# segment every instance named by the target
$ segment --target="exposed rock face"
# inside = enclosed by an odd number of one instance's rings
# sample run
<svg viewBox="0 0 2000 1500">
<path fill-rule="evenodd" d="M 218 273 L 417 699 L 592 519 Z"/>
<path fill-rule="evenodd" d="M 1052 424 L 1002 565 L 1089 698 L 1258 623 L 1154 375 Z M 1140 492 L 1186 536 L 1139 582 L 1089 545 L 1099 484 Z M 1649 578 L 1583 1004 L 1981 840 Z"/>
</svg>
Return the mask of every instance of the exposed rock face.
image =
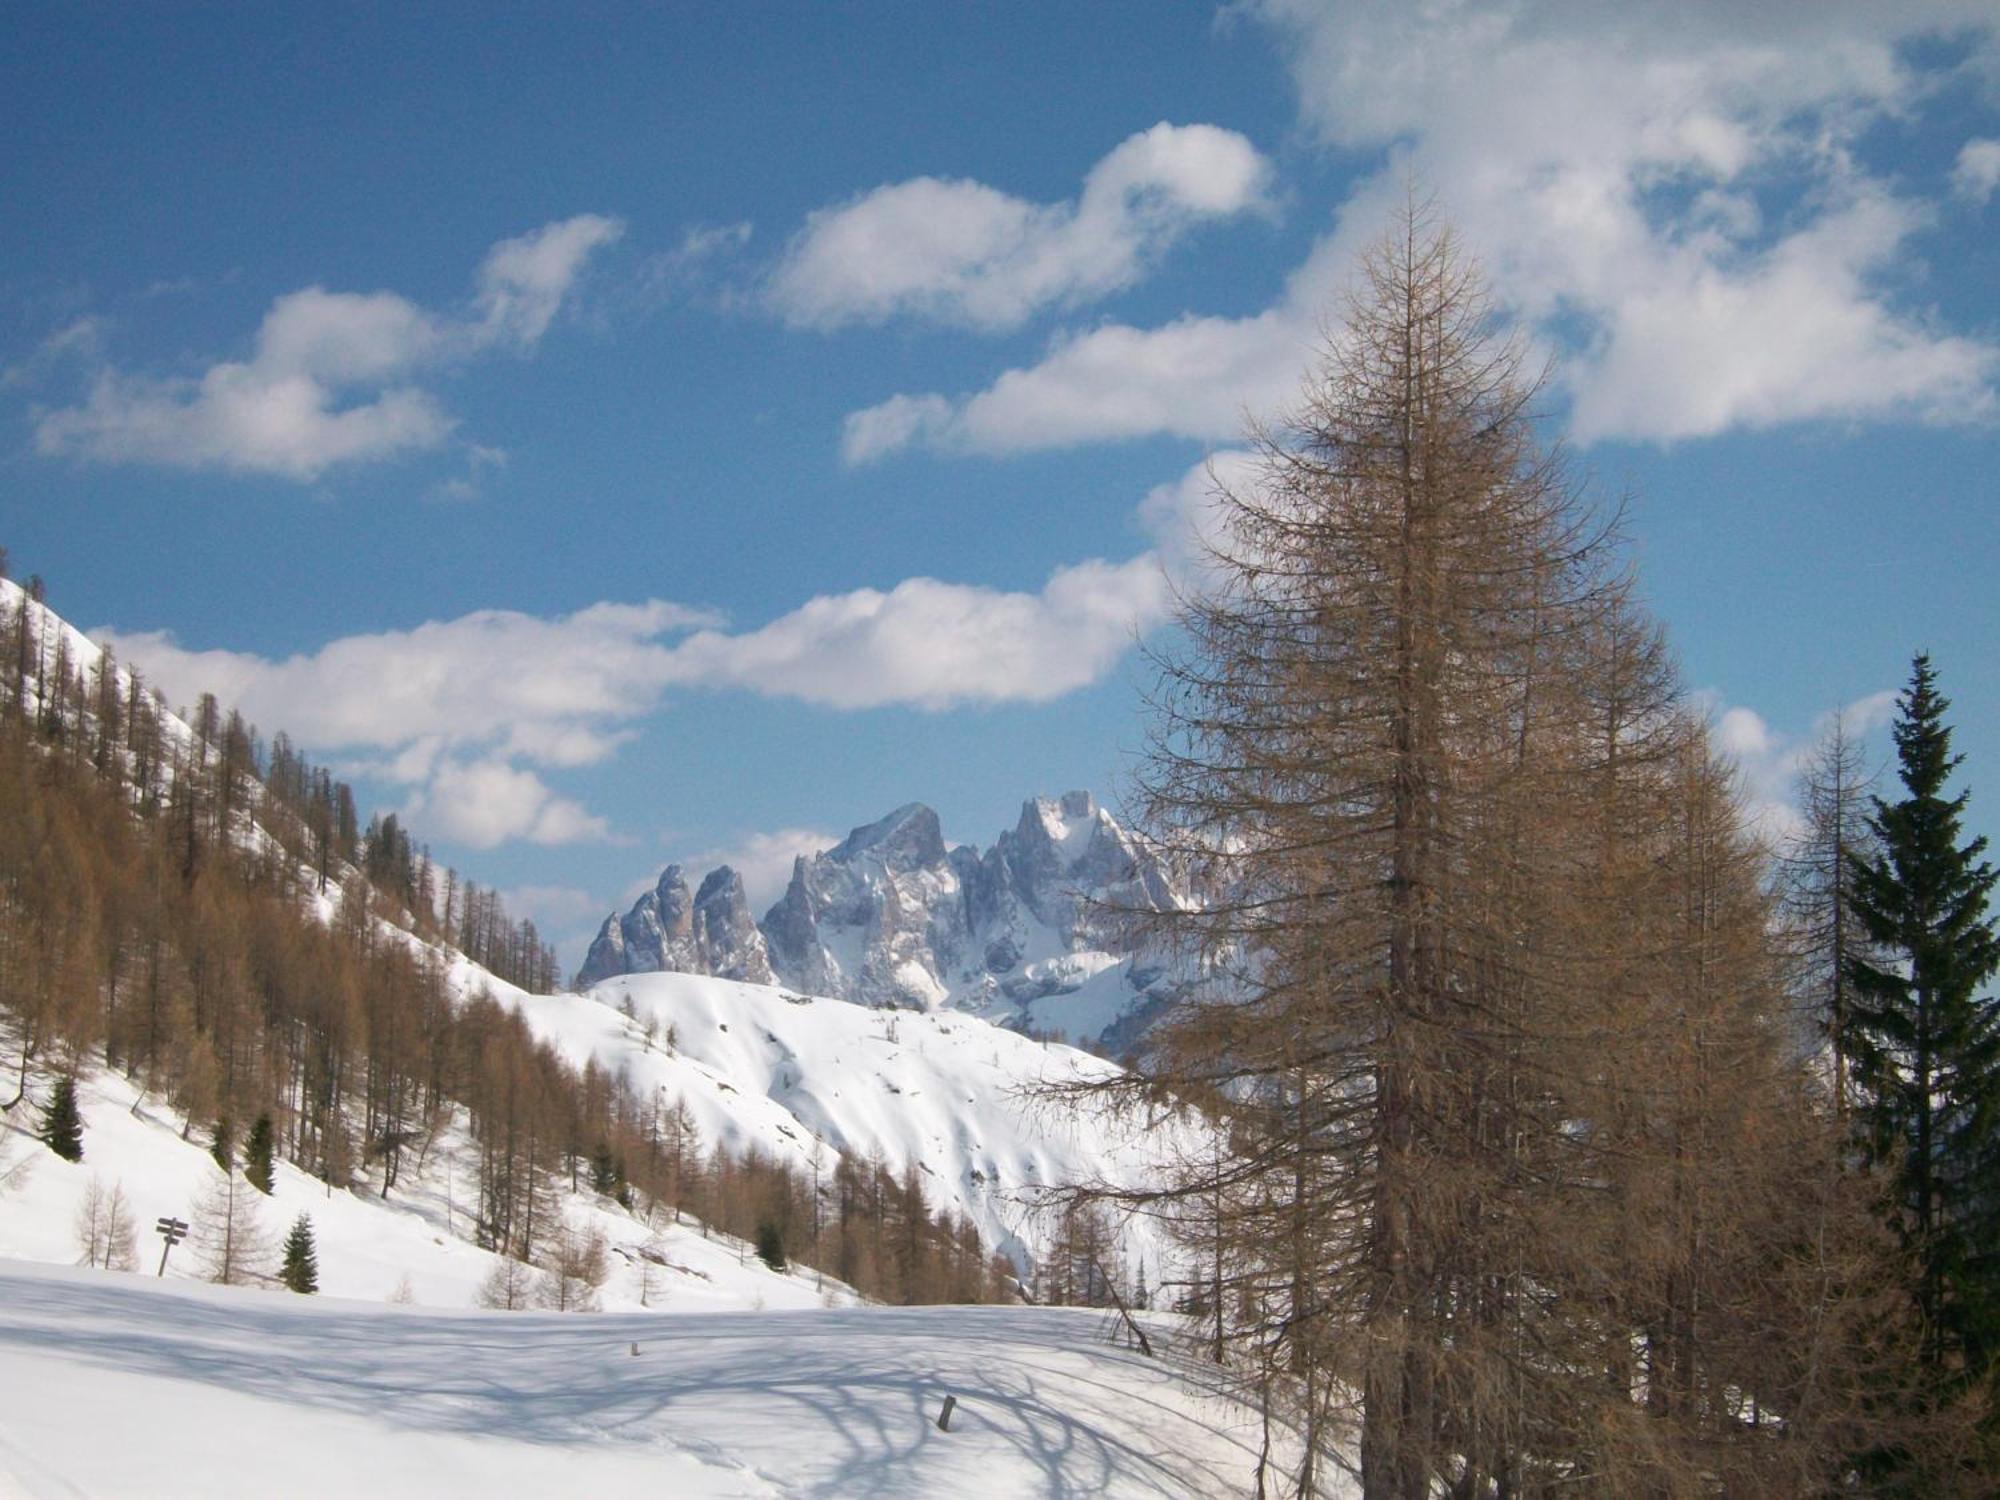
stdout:
<svg viewBox="0 0 2000 1500">
<path fill-rule="evenodd" d="M 682 866 L 668 865 L 654 889 L 642 896 L 623 917 L 608 916 L 591 946 L 575 981 L 581 988 L 618 974 L 658 971 L 701 973 L 761 983 L 770 983 L 773 977 L 763 938 L 749 912 L 740 877 L 725 865 L 704 878 L 698 895 L 691 897 Z"/>
<path fill-rule="evenodd" d="M 1083 791 L 1025 802 L 1017 824 L 984 853 L 967 845 L 947 850 L 935 812 L 914 802 L 856 830 L 832 850 L 796 861 L 787 890 L 758 925 L 750 922 L 739 878 L 726 868 L 710 874 L 691 903 L 678 866 L 622 918 L 608 918 L 577 977 L 581 986 L 618 973 L 665 969 L 782 983 L 803 992 L 885 1006 L 966 1008 L 1015 1025 L 1060 1028 L 1081 1040 L 1113 1032 L 1134 1012 L 1156 1008 L 1165 988 L 1162 965 L 1148 962 L 1094 903 L 1164 909 L 1182 900 L 1165 868 Z"/>
<path fill-rule="evenodd" d="M 706 967 L 692 971 L 753 983 L 771 983 L 775 977 L 768 957 L 766 941 L 751 914 L 740 875 L 728 866 L 720 866 L 705 877 L 693 903 L 693 923 L 696 959 Z"/>
</svg>

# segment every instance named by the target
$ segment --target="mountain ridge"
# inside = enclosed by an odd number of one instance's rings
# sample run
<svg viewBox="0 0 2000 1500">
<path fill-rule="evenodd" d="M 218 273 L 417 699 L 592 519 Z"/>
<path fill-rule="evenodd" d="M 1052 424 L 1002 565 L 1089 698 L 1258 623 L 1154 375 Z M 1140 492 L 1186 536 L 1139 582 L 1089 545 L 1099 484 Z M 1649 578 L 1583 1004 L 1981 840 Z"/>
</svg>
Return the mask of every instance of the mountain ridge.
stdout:
<svg viewBox="0 0 2000 1500">
<path fill-rule="evenodd" d="M 937 814 L 923 802 L 907 802 L 817 855 L 796 857 L 786 889 L 759 921 L 752 918 L 738 875 L 725 864 L 710 872 L 690 898 L 685 868 L 675 863 L 624 913 L 608 914 L 574 979 L 578 989 L 632 973 L 681 972 L 765 983 L 879 1007 L 964 1010 L 1019 1030 L 1060 1031 L 1085 1042 L 1114 1039 L 1170 995 L 1174 971 L 1120 929 L 1118 911 L 1173 909 L 1188 900 L 1163 861 L 1110 815 L 1089 791 L 1072 790 L 1057 797 L 1029 796 L 1016 823 L 985 848 L 946 844 Z"/>
</svg>

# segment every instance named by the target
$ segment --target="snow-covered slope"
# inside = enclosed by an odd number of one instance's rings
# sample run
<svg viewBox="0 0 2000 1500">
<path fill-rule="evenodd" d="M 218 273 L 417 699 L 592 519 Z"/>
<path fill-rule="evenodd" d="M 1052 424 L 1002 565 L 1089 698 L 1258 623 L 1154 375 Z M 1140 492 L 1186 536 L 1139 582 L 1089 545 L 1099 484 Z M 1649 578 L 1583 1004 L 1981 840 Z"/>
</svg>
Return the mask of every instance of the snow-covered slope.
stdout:
<svg viewBox="0 0 2000 1500">
<path fill-rule="evenodd" d="M 38 663 L 32 655 L 24 680 L 24 716 L 32 718 L 42 712 L 44 688 L 55 680 L 60 667 L 81 675 L 91 685 L 94 705 L 105 660 L 105 650 L 44 603 L 36 601 L 19 583 L 0 577 L 0 610 L 10 617 L 20 616 L 24 610 L 40 655 Z M 197 738 L 192 727 L 172 711 L 156 690 L 150 690 L 167 755 L 186 751 Z M 112 681 L 121 700 L 131 692 L 132 675 L 114 661 L 111 665 Z"/>
<path fill-rule="evenodd" d="M 751 920 L 740 881 L 726 866 L 711 873 L 691 897 L 682 868 L 672 865 L 626 914 L 607 917 L 578 975 L 582 986 L 621 974 L 668 970 L 783 983 L 797 990 L 875 1005 L 969 1011 L 1023 1030 L 1059 1030 L 1081 1040 L 1115 1040 L 1171 989 L 1172 974 L 1101 917 L 1102 907 L 1158 909 L 1183 901 L 1164 866 L 1085 791 L 1026 801 L 1018 822 L 988 849 L 947 848 L 935 812 L 915 802 L 854 830 L 838 846 L 796 863 L 787 891 L 758 924 Z"/>
<path fill-rule="evenodd" d="M 1165 1150 L 1185 1144 L 1186 1122 L 1118 1120 L 1086 1101 L 1074 1109 L 1044 1096 L 1044 1087 L 1108 1078 L 1116 1066 L 1071 1047 L 1041 1043 L 977 1017 L 949 1012 L 888 1011 L 783 989 L 683 974 L 642 974 L 606 980 L 584 996 L 531 996 L 507 986 L 493 991 L 578 1065 L 591 1057 L 610 1074 L 623 1073 L 644 1094 L 686 1102 L 708 1140 L 720 1139 L 738 1151 L 754 1146 L 810 1172 L 816 1140 L 829 1174 L 837 1154 L 881 1155 L 897 1173 L 914 1164 L 934 1206 L 960 1209 L 972 1218 L 989 1247 L 1011 1255 L 1025 1272 L 1041 1254 L 1055 1226 L 1052 1214 L 1035 1203 L 1043 1189 L 1092 1181 L 1137 1183 L 1156 1170 Z M 1150 1225 L 1139 1223 L 1128 1227 L 1124 1252 L 1156 1283 L 1168 1249 Z"/>
<path fill-rule="evenodd" d="M 723 980 L 661 973 L 611 980 L 588 995 L 530 996 L 455 956 L 448 979 L 461 994 L 482 990 L 514 1009 L 576 1066 L 590 1060 L 665 1104 L 685 1103 L 706 1142 L 783 1159 L 828 1184 L 842 1154 L 863 1162 L 879 1155 L 899 1175 L 913 1166 L 932 1205 L 968 1214 L 986 1242 L 1030 1274 L 1060 1230 L 1045 1190 L 1083 1182 L 1141 1183 L 1168 1150 L 1186 1150 L 1190 1122 L 1119 1120 L 1086 1102 L 1077 1109 L 1043 1096 L 1042 1087 L 1105 1078 L 1115 1067 L 1077 1049 L 1047 1045 L 966 1015 L 890 1012 Z M 313 1215 L 327 1292 L 385 1299 L 407 1278 L 406 1293 L 425 1305 L 470 1306 L 498 1259 L 469 1242 L 477 1156 L 461 1134 L 446 1132 L 420 1174 L 407 1169 L 392 1198 L 338 1191 L 282 1162 L 272 1198 L 252 1198 L 272 1247 L 299 1211 Z M 92 1180 L 123 1189 L 144 1232 L 162 1215 L 189 1218 L 214 1170 L 202 1142 L 181 1139 L 179 1118 L 157 1100 L 140 1100 L 123 1076 L 98 1070 L 81 1082 L 86 1160 L 68 1164 L 31 1137 L 36 1111 L 24 1103 L 0 1133 L 0 1145 L 23 1170 L 0 1191 L 0 1255 L 65 1264 L 79 1258 L 72 1223 Z M 688 1307 L 816 1306 L 818 1277 L 769 1273 L 742 1244 L 687 1225 L 648 1224 L 585 1192 L 571 1198 L 566 1211 L 576 1227 L 605 1235 L 613 1275 L 601 1294 L 607 1308 L 640 1305 L 642 1259 L 653 1261 L 647 1300 Z M 1172 1264 L 1172 1246 L 1143 1219 L 1121 1226 L 1118 1243 L 1127 1276 L 1156 1285 Z M 200 1274 L 186 1247 L 169 1259 L 169 1278 Z M 140 1254 L 151 1266 L 159 1245 L 145 1241 Z"/>
<path fill-rule="evenodd" d="M 1098 1108 L 1066 1109 L 1039 1094 L 1044 1086 L 1108 1078 L 1112 1065 L 1067 1047 L 1045 1045 L 962 1010 L 885 1011 L 792 988 L 675 973 L 620 975 L 585 996 L 527 994 L 444 946 L 376 917 L 380 934 L 439 964 L 459 998 L 486 993 L 514 1008 L 576 1065 L 588 1059 L 665 1103 L 686 1102 L 707 1142 L 764 1152 L 828 1179 L 841 1154 L 917 1172 L 933 1207 L 960 1210 L 1025 1273 L 1040 1259 L 1057 1226 L 1038 1199 L 1046 1189 L 1094 1181 L 1143 1182 L 1178 1138 L 1156 1121 L 1116 1122 Z M 806 924 L 774 952 L 819 954 L 803 966 L 831 987 L 879 1002 L 878 980 L 1017 1024 L 1037 1022 L 1041 1002 L 1098 1009 L 1075 1033 L 1094 1034 L 1140 998 L 1146 974 L 1131 956 L 1108 952 L 1082 896 L 1124 893 L 1155 902 L 1173 899 L 1160 870 L 1085 793 L 1027 803 L 1019 825 L 985 853 L 944 847 L 934 814 L 915 805 L 854 832 L 843 845 L 796 871 L 788 899 Z M 302 1206 L 325 1218 L 329 1289 L 363 1297 L 387 1296 L 406 1272 L 420 1301 L 464 1305 L 494 1263 L 465 1240 L 469 1168 L 453 1179 L 455 1148 L 448 1139 L 422 1180 L 405 1179 L 389 1206 L 340 1195 L 285 1167 L 266 1225 L 276 1236 Z M 89 1158 L 77 1169 L 26 1143 L 42 1160 L 30 1187 L 0 1201 L 0 1253 L 62 1261 L 74 1257 L 69 1219 L 93 1175 L 124 1184 L 141 1220 L 188 1212 L 209 1169 L 205 1151 L 178 1138 L 179 1119 L 157 1103 L 137 1108 L 124 1080 L 105 1073 L 84 1078 Z M 691 898 L 665 880 L 652 909 L 656 959 L 767 979 L 765 933 L 747 919 L 740 882 L 720 871 Z M 11 584 L 0 583 L 0 608 L 29 610 L 49 657 L 91 671 L 103 660 L 96 646 Z M 1129 1274 L 1158 1282 L 1168 1246 L 1141 1223 L 1121 1239 Z M 723 1305 L 784 1304 L 786 1288 L 690 1276 L 690 1295 L 724 1285 Z M 336 869 L 327 887 L 302 899 L 321 922 L 335 918 L 349 870 Z M 629 1220 L 601 1225 L 629 1268 L 649 1233 Z M 260 853 L 283 855 L 255 819 L 256 787 L 234 834 Z M 161 707 L 162 731 L 176 747 L 193 743 L 193 731 Z M 707 1250 L 688 1249 L 680 1260 L 701 1270 Z M 581 1199 L 572 1208 L 586 1220 L 605 1210 Z"/>
<path fill-rule="evenodd" d="M 1194 1500 L 1250 1493 L 1259 1435 L 1256 1411 L 1216 1391 L 1209 1366 L 1172 1355 L 1153 1360 L 1110 1342 L 1106 1315 L 1071 1309 L 858 1309 L 662 1317 L 454 1313 L 170 1284 L 84 1271 L 0 1264 L 0 1492 L 12 1496 L 223 1500 L 281 1495 L 304 1500 L 639 1496 L 699 1500 L 1105 1497 L 1109 1500 Z M 934 1425 L 945 1394 L 957 1397 L 949 1432 Z"/>
<path fill-rule="evenodd" d="M 389 1200 L 365 1190 L 337 1191 L 287 1163 L 278 1162 L 269 1199 L 239 1186 L 239 1203 L 249 1204 L 267 1247 L 252 1266 L 274 1273 L 283 1235 L 299 1212 L 312 1216 L 322 1292 L 380 1302 L 398 1296 L 429 1306 L 470 1307 L 501 1259 L 469 1241 L 477 1154 L 459 1134 L 445 1133 L 420 1174 L 407 1171 Z M 156 1102 L 139 1099 L 123 1076 L 99 1070 L 78 1086 L 85 1127 L 83 1161 L 67 1163 L 31 1136 L 36 1111 L 23 1104 L 0 1127 L 0 1257 L 68 1265 L 81 1260 L 74 1223 L 93 1181 L 124 1193 L 139 1231 L 137 1253 L 141 1270 L 151 1276 L 160 1264 L 161 1242 L 152 1230 L 156 1219 L 171 1215 L 194 1223 L 203 1193 L 217 1173 L 203 1142 L 181 1140 L 178 1117 Z M 827 1297 L 852 1301 L 850 1293 L 809 1273 L 772 1273 L 740 1240 L 704 1235 L 699 1224 L 646 1223 L 607 1200 L 582 1192 L 567 1199 L 565 1217 L 578 1231 L 604 1234 L 610 1275 L 597 1296 L 606 1310 L 650 1306 L 674 1311 L 818 1306 Z M 165 1278 L 176 1283 L 201 1279 L 200 1245 L 186 1242 L 169 1253 Z"/>
</svg>

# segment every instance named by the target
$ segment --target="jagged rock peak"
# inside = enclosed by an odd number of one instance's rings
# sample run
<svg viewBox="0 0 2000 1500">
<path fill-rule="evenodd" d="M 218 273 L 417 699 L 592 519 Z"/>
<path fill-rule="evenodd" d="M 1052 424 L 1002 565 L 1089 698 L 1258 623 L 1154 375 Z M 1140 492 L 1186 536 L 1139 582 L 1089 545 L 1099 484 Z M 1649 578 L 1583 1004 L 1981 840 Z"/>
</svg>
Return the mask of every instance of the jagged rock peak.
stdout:
<svg viewBox="0 0 2000 1500">
<path fill-rule="evenodd" d="M 697 954 L 705 972 L 750 983 L 770 983 L 774 978 L 765 939 L 751 914 L 740 874 L 726 865 L 715 868 L 703 881 L 694 899 L 692 921 Z"/>
<path fill-rule="evenodd" d="M 1044 1024 L 1058 998 L 1087 991 L 1076 1035 L 1096 1033 L 1149 999 L 1166 970 L 1142 956 L 1105 911 L 1171 907 L 1180 901 L 1167 869 L 1142 843 L 1126 833 L 1087 790 L 1024 800 L 1017 823 L 985 850 L 967 845 L 947 849 L 935 810 L 914 801 L 857 828 L 832 849 L 795 859 L 785 892 L 756 923 L 745 908 L 741 879 L 727 867 L 710 873 L 692 898 L 674 870 L 623 919 L 606 922 L 579 982 L 657 968 L 778 982 L 797 991 L 886 1006 L 958 1006 L 1024 1025 Z"/>
<path fill-rule="evenodd" d="M 663 871 L 651 895 L 655 909 L 660 913 L 663 924 L 685 926 L 684 918 L 692 903 L 684 869 L 680 864 L 669 864 Z"/>
<path fill-rule="evenodd" d="M 614 913 L 602 926 L 575 978 L 580 988 L 620 974 L 657 971 L 697 972 L 761 983 L 773 978 L 762 934 L 749 910 L 740 877 L 725 865 L 704 878 L 698 893 L 690 894 L 683 867 L 672 863 L 622 918 Z"/>
<path fill-rule="evenodd" d="M 912 801 L 874 822 L 854 828 L 843 841 L 820 857 L 838 864 L 851 864 L 863 855 L 872 853 L 889 869 L 912 869 L 932 867 L 944 863 L 946 852 L 937 813 L 926 805 Z"/>
<path fill-rule="evenodd" d="M 712 870 L 704 878 L 694 899 L 695 907 L 709 907 L 719 902 L 747 904 L 740 875 L 731 866 L 721 865 Z M 679 873 L 680 866 L 669 866 L 669 873 Z"/>
</svg>

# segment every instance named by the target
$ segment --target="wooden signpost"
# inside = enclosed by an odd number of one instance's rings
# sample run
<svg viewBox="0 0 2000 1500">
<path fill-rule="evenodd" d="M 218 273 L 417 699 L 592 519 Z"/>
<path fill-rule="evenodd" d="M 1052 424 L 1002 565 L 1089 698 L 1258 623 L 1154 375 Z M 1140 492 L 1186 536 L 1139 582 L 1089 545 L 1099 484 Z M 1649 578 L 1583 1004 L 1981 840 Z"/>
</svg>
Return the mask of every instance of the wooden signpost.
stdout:
<svg viewBox="0 0 2000 1500">
<path fill-rule="evenodd" d="M 163 1238 L 163 1248 L 157 1276 L 163 1277 L 168 1253 L 174 1245 L 186 1238 L 189 1230 L 188 1222 L 169 1216 L 164 1216 L 158 1219 L 156 1226 L 157 1231 Z"/>
</svg>

